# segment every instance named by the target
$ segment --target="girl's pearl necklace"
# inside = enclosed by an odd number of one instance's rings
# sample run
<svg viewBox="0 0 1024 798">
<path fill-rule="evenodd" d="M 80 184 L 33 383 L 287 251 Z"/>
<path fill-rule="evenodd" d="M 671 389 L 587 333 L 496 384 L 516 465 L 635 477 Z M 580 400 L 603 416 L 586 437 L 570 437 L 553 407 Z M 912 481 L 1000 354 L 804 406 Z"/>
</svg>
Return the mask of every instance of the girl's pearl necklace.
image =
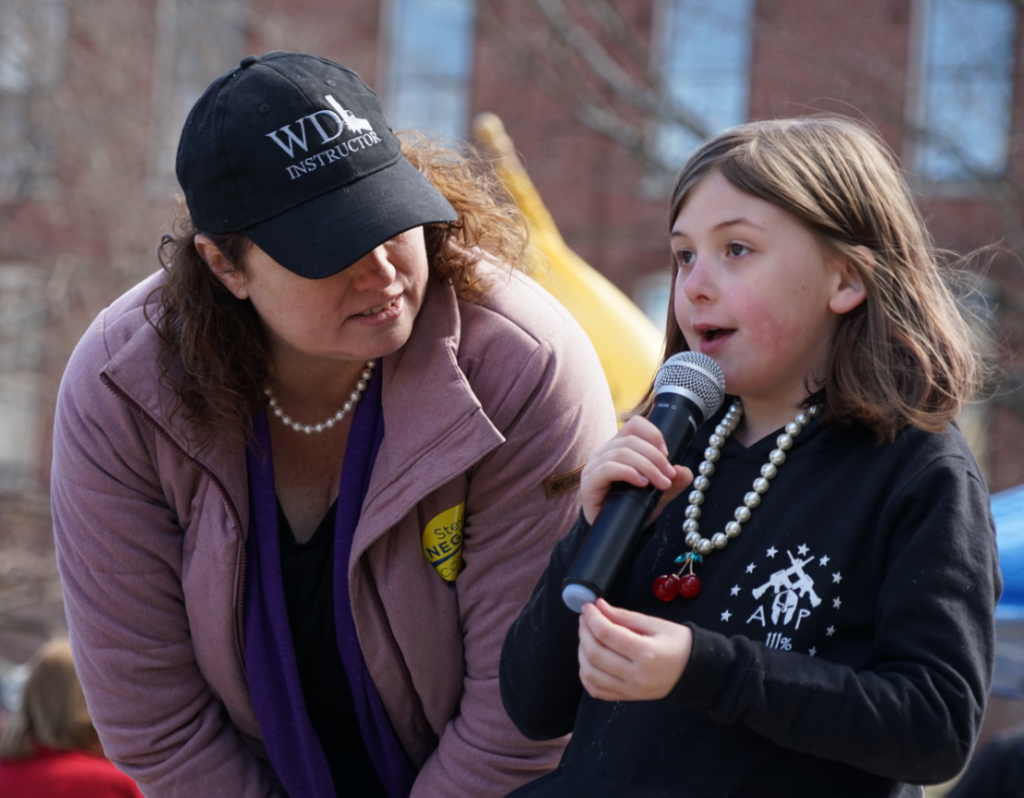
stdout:
<svg viewBox="0 0 1024 798">
<path fill-rule="evenodd" d="M 277 402 L 269 385 L 264 387 L 264 391 L 274 415 L 280 419 L 287 426 L 298 432 L 302 432 L 306 434 L 321 433 L 340 423 L 359 401 L 363 392 L 365 391 L 372 376 L 376 361 L 372 360 L 366 363 L 366 367 L 361 373 L 355 389 L 350 394 L 348 399 L 340 410 L 324 422 L 312 425 L 304 425 L 294 420 L 284 412 Z"/>
<path fill-rule="evenodd" d="M 821 410 L 821 405 L 815 405 L 797 415 L 794 421 L 787 424 L 784 432 L 776 440 L 776 448 L 770 452 L 768 461 L 760 470 L 761 476 L 753 481 L 753 489 L 745 494 L 742 504 L 734 510 L 734 519 L 725 525 L 724 532 L 717 532 L 707 539 L 699 533 L 699 520 L 705 492 L 710 488 L 710 478 L 720 457 L 720 449 L 739 423 L 743 414 L 742 403 L 737 400 L 731 406 L 710 437 L 688 499 L 689 503 L 685 513 L 687 519 L 682 526 L 689 551 L 676 558 L 675 562 L 681 566 L 678 572 L 657 577 L 653 587 L 655 595 L 661 600 L 670 601 L 678 595 L 688 598 L 696 597 L 701 589 L 700 579 L 693 573 L 693 566 L 713 551 L 726 548 L 730 540 L 741 535 L 743 525 L 749 521 L 755 508 L 759 506 L 762 495 L 768 491 L 770 480 L 774 479 L 786 459 L 786 452 L 794 445 L 794 440 Z"/>
</svg>

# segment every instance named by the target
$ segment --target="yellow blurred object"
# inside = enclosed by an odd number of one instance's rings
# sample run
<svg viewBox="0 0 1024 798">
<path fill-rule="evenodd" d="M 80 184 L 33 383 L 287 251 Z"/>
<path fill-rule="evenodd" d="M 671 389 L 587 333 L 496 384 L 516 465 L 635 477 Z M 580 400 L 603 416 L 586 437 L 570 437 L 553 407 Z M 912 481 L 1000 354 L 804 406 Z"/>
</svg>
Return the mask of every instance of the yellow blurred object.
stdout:
<svg viewBox="0 0 1024 798">
<path fill-rule="evenodd" d="M 609 384 L 616 411 L 620 413 L 633 407 L 643 395 L 659 366 L 664 336 L 644 313 L 621 291 L 568 247 L 518 157 L 500 119 L 495 114 L 483 113 L 474 120 L 473 133 L 499 161 L 498 173 L 526 218 L 532 247 L 544 257 L 550 267 L 536 269 L 532 276 L 565 306 L 587 333 L 595 347 Z"/>
</svg>

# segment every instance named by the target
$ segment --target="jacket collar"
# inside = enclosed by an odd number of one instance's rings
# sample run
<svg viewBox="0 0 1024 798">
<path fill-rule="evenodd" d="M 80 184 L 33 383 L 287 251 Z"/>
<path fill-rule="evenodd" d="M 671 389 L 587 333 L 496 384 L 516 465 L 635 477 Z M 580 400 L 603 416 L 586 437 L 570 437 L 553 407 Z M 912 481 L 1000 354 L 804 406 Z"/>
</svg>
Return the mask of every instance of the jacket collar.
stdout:
<svg viewBox="0 0 1024 798">
<path fill-rule="evenodd" d="M 244 533 L 248 525 L 248 487 L 244 443 L 240 438 L 224 435 L 214 436 L 200 445 L 193 425 L 183 420 L 179 414 L 170 419 L 177 400 L 160 371 L 161 346 L 159 336 L 144 315 L 142 303 L 122 316 L 115 316 L 109 309 L 104 332 L 107 346 L 114 354 L 102 370 L 102 375 L 110 387 L 144 416 L 145 420 L 195 465 L 210 475 L 222 485 L 235 508 Z M 162 275 L 158 274 L 136 287 L 135 291 L 144 288 L 143 299 L 162 283 Z M 178 379 L 181 373 L 180 363 L 171 365 L 168 376 L 171 382 Z M 150 314 L 156 313 L 157 307 L 151 304 L 147 307 Z"/>
<path fill-rule="evenodd" d="M 431 279 L 410 339 L 402 349 L 383 360 L 382 399 L 385 431 L 364 505 L 363 519 L 353 540 L 352 561 L 423 498 L 467 470 L 506 440 L 490 420 L 457 361 L 462 337 L 458 301 L 453 288 Z"/>
</svg>

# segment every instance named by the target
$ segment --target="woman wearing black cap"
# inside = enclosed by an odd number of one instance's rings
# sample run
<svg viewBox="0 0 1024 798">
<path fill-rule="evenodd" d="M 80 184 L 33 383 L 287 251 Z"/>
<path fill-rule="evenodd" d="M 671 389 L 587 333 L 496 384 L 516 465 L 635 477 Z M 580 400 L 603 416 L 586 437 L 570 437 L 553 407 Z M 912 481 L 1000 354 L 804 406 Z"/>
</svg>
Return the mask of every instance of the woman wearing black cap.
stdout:
<svg viewBox="0 0 1024 798">
<path fill-rule="evenodd" d="M 106 753 L 151 796 L 499 796 L 556 765 L 561 743 L 530 743 L 515 730 L 503 711 L 496 679 L 502 637 L 534 585 L 555 540 L 577 512 L 578 471 L 590 450 L 615 432 L 611 402 L 594 349 L 565 311 L 520 272 L 525 237 L 513 211 L 457 155 L 423 143 L 404 149 L 387 125 L 377 96 L 349 69 L 315 56 L 277 52 L 250 58 L 212 84 L 190 113 L 179 146 L 177 169 L 188 209 L 174 236 L 164 236 L 165 268 L 107 307 L 87 332 L 68 365 L 57 404 L 52 495 L 58 554 L 78 670 Z"/>
</svg>

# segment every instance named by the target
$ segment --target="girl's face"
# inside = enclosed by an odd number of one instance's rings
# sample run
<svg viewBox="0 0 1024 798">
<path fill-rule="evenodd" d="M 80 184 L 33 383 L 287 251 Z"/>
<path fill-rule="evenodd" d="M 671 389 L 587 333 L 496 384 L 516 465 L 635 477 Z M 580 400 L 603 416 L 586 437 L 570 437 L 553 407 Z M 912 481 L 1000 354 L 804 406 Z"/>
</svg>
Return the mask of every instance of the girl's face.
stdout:
<svg viewBox="0 0 1024 798">
<path fill-rule="evenodd" d="M 710 355 L 724 371 L 728 393 L 742 397 L 749 413 L 755 407 L 766 413 L 790 413 L 807 395 L 806 387 L 820 384 L 840 315 L 856 307 L 864 298 L 863 284 L 847 260 L 825 252 L 814 236 L 791 214 L 772 204 L 738 190 L 716 171 L 699 181 L 673 224 L 670 244 L 679 267 L 675 288 L 674 313 L 690 349 Z"/>
<path fill-rule="evenodd" d="M 301 277 L 285 268 L 254 244 L 246 256 L 246 272 L 234 271 L 225 260 L 222 271 L 210 258 L 200 235 L 196 244 L 221 281 L 239 298 L 251 300 L 268 334 L 273 359 L 280 365 L 284 361 L 366 361 L 392 353 L 405 344 L 423 301 L 428 278 L 428 264 L 422 227 L 416 227 L 390 239 L 345 269 L 329 277 L 315 280 Z M 214 246 L 214 259 L 219 252 Z"/>
</svg>

